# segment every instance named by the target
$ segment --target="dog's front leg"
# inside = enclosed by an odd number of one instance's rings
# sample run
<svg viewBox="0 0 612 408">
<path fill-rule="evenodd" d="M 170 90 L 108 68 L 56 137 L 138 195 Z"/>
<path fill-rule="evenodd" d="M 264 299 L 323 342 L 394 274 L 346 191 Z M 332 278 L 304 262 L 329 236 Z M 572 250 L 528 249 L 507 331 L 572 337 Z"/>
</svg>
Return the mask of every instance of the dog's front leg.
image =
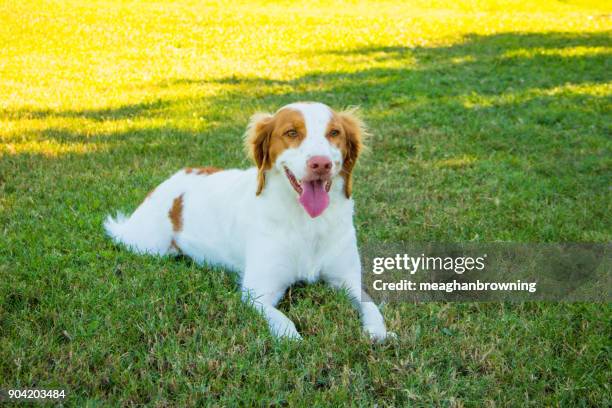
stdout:
<svg viewBox="0 0 612 408">
<path fill-rule="evenodd" d="M 262 314 L 267 321 L 270 330 L 273 335 L 280 338 L 301 339 L 295 325 L 288 317 L 275 307 L 284 294 L 286 289 L 291 283 L 283 279 L 283 274 L 279 273 L 279 268 L 282 268 L 282 262 L 275 260 L 274 256 L 267 257 L 260 253 L 247 261 L 247 265 L 243 277 L 241 287 L 243 300 L 252 305 Z"/>
<path fill-rule="evenodd" d="M 395 337 L 395 333 L 387 332 L 382 314 L 376 305 L 366 293 L 362 292 L 361 283 L 361 264 L 356 244 L 349 244 L 340 252 L 343 256 L 336 256 L 323 268 L 323 279 L 333 287 L 347 290 L 352 302 L 354 306 L 359 312 L 361 318 L 364 331 L 375 341 L 383 341 L 389 337 Z"/>
</svg>

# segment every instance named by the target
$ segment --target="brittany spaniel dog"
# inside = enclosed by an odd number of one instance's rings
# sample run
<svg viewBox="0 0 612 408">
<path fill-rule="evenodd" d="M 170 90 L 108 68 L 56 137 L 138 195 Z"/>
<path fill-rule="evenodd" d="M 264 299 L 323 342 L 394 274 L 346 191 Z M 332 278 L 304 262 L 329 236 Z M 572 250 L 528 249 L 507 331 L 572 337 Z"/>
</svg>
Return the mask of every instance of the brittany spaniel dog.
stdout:
<svg viewBox="0 0 612 408">
<path fill-rule="evenodd" d="M 321 279 L 333 286 L 347 290 L 360 314 L 364 329 L 372 339 L 382 342 L 388 335 L 382 316 L 376 305 L 364 294 L 362 300 L 361 267 L 353 219 L 352 171 L 362 148 L 363 124 L 352 111 L 336 112 L 322 103 L 295 103 L 283 107 L 274 114 L 256 114 L 251 119 L 246 132 L 245 144 L 257 167 L 245 169 L 188 168 L 180 171 L 158 186 L 128 218 L 120 214 L 114 219 L 109 216 L 105 223 L 105 229 L 115 242 L 122 243 L 135 252 L 161 255 L 182 253 L 201 263 L 224 266 L 239 273 L 243 299 L 257 308 L 267 320 L 270 330 L 275 336 L 300 339 L 293 321 L 275 307 L 288 287 L 298 281 L 312 282 Z"/>
</svg>

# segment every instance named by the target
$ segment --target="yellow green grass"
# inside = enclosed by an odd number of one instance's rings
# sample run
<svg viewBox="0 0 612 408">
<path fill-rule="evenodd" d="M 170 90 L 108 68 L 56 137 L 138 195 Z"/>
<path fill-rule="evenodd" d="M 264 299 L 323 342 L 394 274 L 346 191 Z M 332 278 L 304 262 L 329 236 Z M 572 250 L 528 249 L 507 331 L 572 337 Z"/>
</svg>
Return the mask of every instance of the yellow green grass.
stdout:
<svg viewBox="0 0 612 408">
<path fill-rule="evenodd" d="M 148 191 L 179 168 L 189 165 L 248 166 L 240 138 L 250 114 L 298 100 L 319 100 L 337 108 L 357 104 L 372 133 L 370 150 L 356 169 L 356 223 L 361 243 L 424 241 L 610 242 L 611 173 L 612 9 L 605 1 L 413 1 L 376 2 L 0 2 L 0 388 L 68 388 L 67 405 L 277 405 L 610 406 L 610 305 L 581 304 L 392 304 L 383 309 L 390 328 L 400 336 L 397 342 L 374 347 L 361 335 L 358 319 L 345 296 L 320 286 L 292 288 L 281 305 L 305 336 L 302 343 L 276 343 L 267 332 L 264 321 L 240 302 L 234 278 L 223 271 L 196 266 L 188 261 L 137 256 L 111 244 L 102 234 L 101 222 L 109 211 L 134 209 Z"/>
</svg>

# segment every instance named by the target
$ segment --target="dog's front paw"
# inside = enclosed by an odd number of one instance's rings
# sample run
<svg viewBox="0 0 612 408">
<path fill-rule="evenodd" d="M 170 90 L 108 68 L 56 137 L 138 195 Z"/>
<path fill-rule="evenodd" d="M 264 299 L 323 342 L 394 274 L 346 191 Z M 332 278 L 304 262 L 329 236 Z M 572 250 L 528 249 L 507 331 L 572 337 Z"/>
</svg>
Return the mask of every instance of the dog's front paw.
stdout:
<svg viewBox="0 0 612 408">
<path fill-rule="evenodd" d="M 272 332 L 277 339 L 297 340 L 301 340 L 302 337 L 297 330 L 294 324 L 290 321 L 286 321 L 281 324 L 276 325 L 272 328 Z"/>
<path fill-rule="evenodd" d="M 282 334 L 276 336 L 280 339 L 285 339 L 293 341 L 298 341 L 302 340 L 302 336 L 296 331 L 287 331 Z"/>
<path fill-rule="evenodd" d="M 397 335 L 393 332 L 387 331 L 384 326 L 365 326 L 364 329 L 372 341 L 380 343 L 384 342 L 388 340 L 392 340 L 397 339 Z"/>
</svg>

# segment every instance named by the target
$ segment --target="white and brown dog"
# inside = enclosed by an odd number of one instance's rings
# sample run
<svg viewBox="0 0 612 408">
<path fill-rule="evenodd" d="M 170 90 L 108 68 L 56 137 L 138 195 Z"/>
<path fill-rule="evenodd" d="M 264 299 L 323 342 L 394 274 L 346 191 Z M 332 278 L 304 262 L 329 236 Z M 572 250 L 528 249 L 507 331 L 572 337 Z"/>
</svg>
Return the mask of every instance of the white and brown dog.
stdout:
<svg viewBox="0 0 612 408">
<path fill-rule="evenodd" d="M 243 298 L 257 307 L 265 317 L 273 334 L 280 337 L 301 338 L 293 322 L 275 307 L 287 288 L 295 282 L 323 279 L 334 287 L 347 289 L 360 313 L 365 331 L 375 340 L 384 340 L 388 335 L 381 313 L 371 300 L 361 298 L 361 267 L 353 221 L 352 171 L 362 147 L 363 123 L 350 111 L 337 113 L 322 103 L 295 103 L 283 107 L 274 114 L 255 114 L 247 127 L 245 143 L 258 167 L 244 170 L 234 169 L 222 171 L 214 168 L 188 168 L 180 171 L 156 188 L 128 219 L 120 214 L 116 219 L 109 217 L 105 223 L 106 232 L 117 242 L 123 243 L 136 252 L 163 255 L 181 252 L 200 263 L 225 266 L 240 273 Z"/>
</svg>

